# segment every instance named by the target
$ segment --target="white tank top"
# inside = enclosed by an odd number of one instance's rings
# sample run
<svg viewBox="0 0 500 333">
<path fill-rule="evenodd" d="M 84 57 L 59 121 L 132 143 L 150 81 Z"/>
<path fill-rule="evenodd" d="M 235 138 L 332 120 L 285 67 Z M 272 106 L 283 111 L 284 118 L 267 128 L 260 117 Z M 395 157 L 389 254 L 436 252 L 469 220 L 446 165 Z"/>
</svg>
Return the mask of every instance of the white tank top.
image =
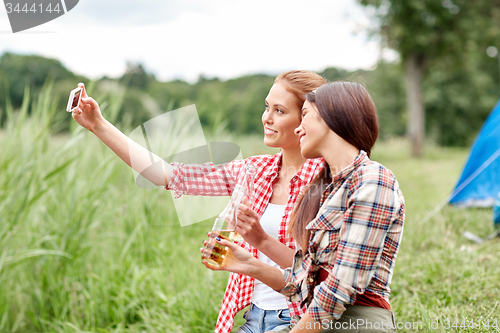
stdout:
<svg viewBox="0 0 500 333">
<path fill-rule="evenodd" d="M 277 292 L 263 283 L 256 279 L 255 280 L 255 288 L 250 301 L 263 310 L 276 310 L 289 308 L 288 307 L 285 296 Z M 278 238 L 280 225 L 283 218 L 284 211 L 286 207 L 285 205 L 278 205 L 269 203 L 260 219 L 260 223 L 266 233 L 277 239 Z M 262 262 L 282 270 L 278 265 L 261 252 L 258 250 L 258 259 Z"/>
</svg>

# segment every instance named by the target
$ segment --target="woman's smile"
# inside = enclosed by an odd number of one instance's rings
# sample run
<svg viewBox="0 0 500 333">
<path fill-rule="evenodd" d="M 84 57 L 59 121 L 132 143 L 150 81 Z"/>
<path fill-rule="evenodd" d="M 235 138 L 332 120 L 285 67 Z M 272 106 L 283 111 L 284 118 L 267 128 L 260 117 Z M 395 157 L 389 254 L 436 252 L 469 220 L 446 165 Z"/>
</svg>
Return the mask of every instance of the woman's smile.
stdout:
<svg viewBox="0 0 500 333">
<path fill-rule="evenodd" d="M 264 127 L 264 131 L 265 135 L 270 135 L 277 134 L 278 132 L 267 127 Z"/>
</svg>

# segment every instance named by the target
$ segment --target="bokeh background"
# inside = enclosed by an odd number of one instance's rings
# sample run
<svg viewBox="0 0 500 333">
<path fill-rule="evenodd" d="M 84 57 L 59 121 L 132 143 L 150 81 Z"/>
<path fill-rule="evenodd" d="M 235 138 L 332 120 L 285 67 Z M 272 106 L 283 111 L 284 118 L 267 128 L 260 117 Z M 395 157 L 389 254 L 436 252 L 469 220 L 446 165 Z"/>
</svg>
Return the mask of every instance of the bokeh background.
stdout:
<svg viewBox="0 0 500 333">
<path fill-rule="evenodd" d="M 65 109 L 69 90 L 84 81 L 90 94 L 100 103 L 104 116 L 127 134 L 154 116 L 195 103 L 207 141 L 237 142 L 244 157 L 277 151 L 264 146 L 261 119 L 265 98 L 276 74 L 291 69 L 315 70 L 329 80 L 353 80 L 364 84 L 374 99 L 379 112 L 381 132 L 372 157 L 394 171 L 406 198 L 407 212 L 404 236 L 393 279 L 391 304 L 402 332 L 500 332 L 500 242 L 495 239 L 478 245 L 461 236 L 465 230 L 484 237 L 494 231 L 491 208 L 460 209 L 448 205 L 428 216 L 453 191 L 475 137 L 500 96 L 500 1 L 433 0 L 289 1 L 142 1 L 138 2 L 82 0 L 72 11 L 54 21 L 18 34 L 11 33 L 6 12 L 0 12 L 0 332 L 213 332 L 228 274 L 209 271 L 200 263 L 199 250 L 214 219 L 181 228 L 170 195 L 160 190 L 146 190 L 135 185 L 132 171 L 92 134 L 80 129 Z"/>
</svg>

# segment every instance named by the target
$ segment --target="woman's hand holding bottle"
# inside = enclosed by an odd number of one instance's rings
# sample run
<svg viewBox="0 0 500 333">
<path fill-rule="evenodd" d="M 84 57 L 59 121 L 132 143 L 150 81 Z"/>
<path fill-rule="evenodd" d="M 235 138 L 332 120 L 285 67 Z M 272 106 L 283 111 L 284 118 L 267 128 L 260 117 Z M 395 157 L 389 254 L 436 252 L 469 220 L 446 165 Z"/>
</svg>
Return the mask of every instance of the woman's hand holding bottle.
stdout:
<svg viewBox="0 0 500 333">
<path fill-rule="evenodd" d="M 203 261 L 203 264 L 208 268 L 212 270 L 222 270 L 251 276 L 259 262 L 258 259 L 254 258 L 252 254 L 244 249 L 240 246 L 230 241 L 225 240 L 217 237 L 217 243 L 223 246 L 228 248 L 226 255 L 220 266 L 215 266 Z M 203 244 L 206 245 L 206 240 Z"/>
<path fill-rule="evenodd" d="M 258 214 L 250 208 L 251 206 L 247 198 L 245 198 L 238 208 L 237 221 L 236 231 L 243 237 L 245 241 L 254 247 L 259 249 L 261 244 L 267 238 L 272 236 L 266 233 L 260 223 Z"/>
</svg>

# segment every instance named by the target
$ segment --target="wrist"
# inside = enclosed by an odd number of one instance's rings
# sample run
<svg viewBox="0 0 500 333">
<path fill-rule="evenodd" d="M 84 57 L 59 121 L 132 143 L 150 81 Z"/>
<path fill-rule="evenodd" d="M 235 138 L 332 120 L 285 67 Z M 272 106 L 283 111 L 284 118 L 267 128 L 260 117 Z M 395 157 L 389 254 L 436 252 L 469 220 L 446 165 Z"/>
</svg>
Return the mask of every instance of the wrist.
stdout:
<svg viewBox="0 0 500 333">
<path fill-rule="evenodd" d="M 246 273 L 243 275 L 246 275 L 255 278 L 257 277 L 259 273 L 262 268 L 259 265 L 263 263 L 261 261 L 254 257 L 253 257 L 248 264 L 248 268 Z"/>
<path fill-rule="evenodd" d="M 256 243 L 254 247 L 263 252 L 267 250 L 267 247 L 272 246 L 272 243 L 277 240 L 270 235 L 264 232 L 261 238 L 260 236 L 259 239 L 258 243 Z"/>
<path fill-rule="evenodd" d="M 98 119 L 97 118 L 94 124 L 89 130 L 91 132 L 97 136 L 99 136 L 99 134 L 105 131 L 107 126 L 110 124 L 107 120 L 102 117 Z"/>
</svg>

